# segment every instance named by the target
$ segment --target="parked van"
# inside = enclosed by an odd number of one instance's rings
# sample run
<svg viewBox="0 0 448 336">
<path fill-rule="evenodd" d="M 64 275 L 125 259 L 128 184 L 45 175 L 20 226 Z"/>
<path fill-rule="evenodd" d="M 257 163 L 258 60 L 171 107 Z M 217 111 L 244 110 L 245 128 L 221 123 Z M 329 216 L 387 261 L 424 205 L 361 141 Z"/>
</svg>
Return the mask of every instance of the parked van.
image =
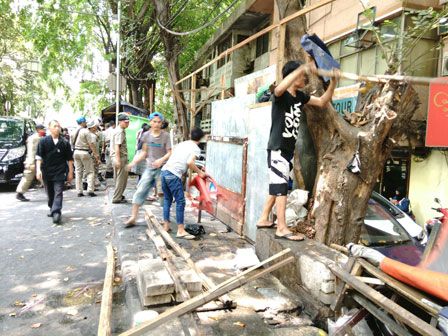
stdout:
<svg viewBox="0 0 448 336">
<path fill-rule="evenodd" d="M 26 158 L 26 139 L 36 131 L 34 122 L 30 119 L 15 117 L 0 116 L 0 183 L 4 183 L 19 182 L 23 175 L 25 156 Z"/>
</svg>

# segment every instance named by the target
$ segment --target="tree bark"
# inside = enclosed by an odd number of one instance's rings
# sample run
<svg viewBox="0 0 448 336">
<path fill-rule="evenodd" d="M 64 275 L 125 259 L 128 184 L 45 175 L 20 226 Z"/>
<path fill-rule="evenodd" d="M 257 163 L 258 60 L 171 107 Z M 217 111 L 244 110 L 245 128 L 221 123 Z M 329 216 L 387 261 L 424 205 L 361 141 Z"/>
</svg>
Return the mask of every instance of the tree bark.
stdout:
<svg viewBox="0 0 448 336">
<path fill-rule="evenodd" d="M 165 58 L 169 76 L 170 86 L 172 91 L 178 90 L 176 83 L 180 78 L 178 59 L 178 51 L 180 46 L 177 39 L 172 35 L 168 33 L 164 30 L 160 28 L 160 35 L 164 46 Z M 189 130 L 187 117 L 185 108 L 178 99 L 174 98 L 174 102 L 176 130 L 179 141 L 183 141 L 189 138 Z M 168 23 L 170 20 L 170 1 L 162 0 L 153 0 L 156 12 L 156 16 L 163 25 L 170 27 Z M 182 96 L 182 93 L 178 93 Z"/>
<path fill-rule="evenodd" d="M 341 116 L 330 104 L 322 110 L 308 105 L 304 108 L 317 159 L 317 172 L 309 208 L 308 218 L 304 226 L 298 227 L 299 231 L 310 233 L 318 241 L 328 245 L 332 243 L 343 244 L 350 242 L 358 242 L 363 224 L 368 202 L 376 182 L 392 149 L 406 130 L 411 119 L 419 104 L 418 97 L 412 87 L 405 83 L 390 83 L 374 87 L 368 91 L 366 99 L 362 102 L 358 112 L 366 123 L 361 126 L 352 125 Z M 301 49 L 299 41 L 306 29 L 305 18 L 292 21 L 286 28 L 286 37 L 285 60 L 306 60 L 306 55 Z M 300 9 L 296 0 L 277 0 L 281 18 Z M 303 91 L 319 96 L 324 92 L 322 81 L 315 77 L 309 76 L 309 83 Z M 360 145 L 359 155 L 361 164 L 361 172 L 355 175 L 346 168 L 358 148 L 358 138 Z"/>
</svg>

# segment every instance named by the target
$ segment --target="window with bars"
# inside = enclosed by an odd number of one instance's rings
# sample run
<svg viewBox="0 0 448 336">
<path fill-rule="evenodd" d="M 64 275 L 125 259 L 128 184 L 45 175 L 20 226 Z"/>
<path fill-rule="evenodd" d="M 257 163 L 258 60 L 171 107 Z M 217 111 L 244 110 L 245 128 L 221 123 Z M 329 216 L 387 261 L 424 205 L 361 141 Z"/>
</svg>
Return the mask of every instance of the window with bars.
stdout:
<svg viewBox="0 0 448 336">
<path fill-rule="evenodd" d="M 232 35 L 229 35 L 223 42 L 219 44 L 218 49 L 218 55 L 222 54 L 221 53 L 226 51 L 227 49 L 231 48 L 231 39 Z M 230 54 L 218 60 L 217 65 L 218 68 L 222 67 L 226 62 L 230 61 Z"/>
<path fill-rule="evenodd" d="M 258 57 L 262 55 L 267 52 L 268 52 L 269 48 L 269 33 L 267 33 L 261 36 L 256 39 L 256 57 Z"/>
</svg>

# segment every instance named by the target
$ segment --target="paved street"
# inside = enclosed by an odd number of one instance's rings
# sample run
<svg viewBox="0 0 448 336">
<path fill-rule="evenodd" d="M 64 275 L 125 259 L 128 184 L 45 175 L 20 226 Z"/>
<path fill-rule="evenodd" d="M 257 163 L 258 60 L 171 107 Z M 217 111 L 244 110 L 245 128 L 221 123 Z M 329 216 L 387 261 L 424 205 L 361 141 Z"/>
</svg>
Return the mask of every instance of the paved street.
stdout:
<svg viewBox="0 0 448 336">
<path fill-rule="evenodd" d="M 106 267 L 106 245 L 113 240 L 113 228 L 107 206 L 104 206 L 105 192 L 100 190 L 97 197 L 77 198 L 74 189 L 64 192 L 64 202 L 62 225 L 54 225 L 46 215 L 48 210 L 44 189 L 34 189 L 26 194 L 32 201 L 20 202 L 15 199 L 15 186 L 0 185 L 0 279 L 0 335 L 96 335 L 99 317 L 102 286 Z M 115 288 L 112 331 L 116 333 L 127 329 L 127 318 L 122 287 L 120 282 Z M 36 304 L 29 309 L 23 305 Z"/>
</svg>

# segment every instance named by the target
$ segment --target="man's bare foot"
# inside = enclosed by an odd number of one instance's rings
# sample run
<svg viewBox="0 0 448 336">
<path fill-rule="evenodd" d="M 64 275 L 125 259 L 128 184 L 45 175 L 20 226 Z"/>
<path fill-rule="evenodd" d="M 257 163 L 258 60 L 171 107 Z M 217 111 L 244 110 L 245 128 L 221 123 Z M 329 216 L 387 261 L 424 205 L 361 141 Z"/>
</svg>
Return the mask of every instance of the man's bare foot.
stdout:
<svg viewBox="0 0 448 336">
<path fill-rule="evenodd" d="M 276 224 L 267 220 L 259 220 L 257 223 L 257 228 L 272 228 L 276 227 Z"/>
<path fill-rule="evenodd" d="M 136 224 L 135 225 L 135 220 L 131 218 L 130 220 L 129 218 L 129 220 L 125 222 L 125 228 L 129 228 L 135 226 Z"/>
<path fill-rule="evenodd" d="M 170 232 L 171 230 L 169 223 L 170 222 L 163 222 L 164 228 L 166 232 Z"/>
</svg>

